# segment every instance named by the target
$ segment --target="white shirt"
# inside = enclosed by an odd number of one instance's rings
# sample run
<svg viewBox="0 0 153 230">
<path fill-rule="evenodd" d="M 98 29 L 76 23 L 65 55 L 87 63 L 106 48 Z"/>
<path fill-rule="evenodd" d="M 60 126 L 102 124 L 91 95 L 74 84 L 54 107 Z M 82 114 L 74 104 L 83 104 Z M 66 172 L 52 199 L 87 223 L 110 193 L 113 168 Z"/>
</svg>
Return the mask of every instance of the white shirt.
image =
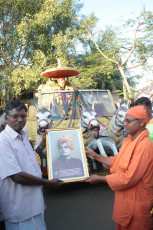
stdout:
<svg viewBox="0 0 153 230">
<path fill-rule="evenodd" d="M 4 131 L 0 132 L 0 192 L 0 203 L 5 219 L 9 222 L 17 222 L 22 221 L 44 212 L 45 207 L 42 189 L 42 186 L 31 186 L 23 185 L 13 182 L 9 176 L 16 174 L 20 172 L 25 172 L 29 174 L 33 175 L 37 177 L 42 177 L 40 167 L 36 159 L 35 154 L 25 132 L 22 130 L 22 136 L 20 135 L 10 127 L 7 125 Z"/>
</svg>

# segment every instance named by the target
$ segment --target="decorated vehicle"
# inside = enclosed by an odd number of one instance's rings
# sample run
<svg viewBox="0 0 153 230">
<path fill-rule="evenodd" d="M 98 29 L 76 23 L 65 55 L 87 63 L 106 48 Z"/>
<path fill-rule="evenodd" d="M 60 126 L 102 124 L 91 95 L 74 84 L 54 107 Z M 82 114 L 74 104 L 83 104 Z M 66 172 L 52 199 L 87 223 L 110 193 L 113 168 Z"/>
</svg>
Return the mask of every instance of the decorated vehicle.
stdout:
<svg viewBox="0 0 153 230">
<path fill-rule="evenodd" d="M 83 111 L 87 110 L 86 116 L 92 119 L 87 121 L 91 124 L 87 126 L 87 131 L 83 132 L 83 137 L 84 145 L 92 147 L 93 146 L 94 150 L 97 146 L 100 154 L 104 153 L 103 148 L 102 142 L 98 140 L 99 136 L 103 129 L 108 126 L 109 123 L 115 112 L 116 108 L 114 103 L 113 98 L 109 90 L 95 90 L 91 89 L 85 90 L 77 90 L 75 87 L 68 84 L 68 77 L 80 74 L 76 69 L 67 67 L 59 67 L 52 69 L 46 71 L 42 73 L 42 77 L 46 77 L 50 80 L 45 84 L 47 85 L 42 85 L 38 88 L 37 93 L 37 110 L 35 105 L 31 105 L 29 108 L 26 129 L 29 139 L 34 147 L 36 147 L 35 143 L 42 138 L 37 136 L 40 135 L 39 130 L 47 129 L 49 125 L 41 126 L 37 124 L 38 116 L 38 107 L 39 109 L 39 117 L 42 110 L 41 116 L 44 124 L 45 119 L 47 121 L 46 113 L 42 112 L 45 110 L 49 110 L 51 114 L 51 122 L 50 127 L 55 128 L 82 127 L 81 121 L 84 115 Z M 46 174 L 47 161 L 43 153 L 42 166 L 42 171 Z M 92 123 L 93 119 L 95 119 L 99 127 L 96 132 L 96 128 Z M 92 146 L 90 142 L 94 139 L 96 140 Z M 91 140 L 87 138 L 90 136 Z M 98 132 L 98 135 L 95 133 Z M 85 108 L 83 110 L 81 108 Z M 94 117 L 92 117 L 94 113 Z"/>
</svg>

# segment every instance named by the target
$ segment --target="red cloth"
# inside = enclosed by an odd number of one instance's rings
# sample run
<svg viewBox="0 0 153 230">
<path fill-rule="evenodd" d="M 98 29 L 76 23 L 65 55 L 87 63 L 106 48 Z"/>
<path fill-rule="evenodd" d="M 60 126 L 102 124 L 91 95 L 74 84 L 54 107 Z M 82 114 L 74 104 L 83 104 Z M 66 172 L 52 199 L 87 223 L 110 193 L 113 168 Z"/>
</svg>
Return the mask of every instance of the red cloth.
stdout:
<svg viewBox="0 0 153 230">
<path fill-rule="evenodd" d="M 71 178 L 78 178 L 86 175 L 84 175 L 82 160 L 76 158 L 72 158 L 68 159 L 60 157 L 55 160 L 54 159 L 53 166 L 53 177 L 56 178 L 62 179 Z"/>
<path fill-rule="evenodd" d="M 112 190 L 115 191 L 115 198 L 113 214 L 113 218 L 119 226 L 123 227 L 116 230 L 138 230 L 153 230 L 153 219 L 150 212 L 153 205 L 153 144 L 148 136 L 149 132 L 146 129 L 143 133 L 143 138 L 136 144 L 130 157 L 127 169 L 122 168 L 117 165 L 113 174 L 106 176 L 107 181 Z M 121 151 L 123 155 L 128 153 L 129 145 L 132 146 L 133 144 L 132 138 L 128 141 L 125 139 L 119 152 Z M 121 158 L 119 154 L 114 157 L 111 157 L 111 166 L 112 168 L 119 156 L 121 160 Z"/>
</svg>

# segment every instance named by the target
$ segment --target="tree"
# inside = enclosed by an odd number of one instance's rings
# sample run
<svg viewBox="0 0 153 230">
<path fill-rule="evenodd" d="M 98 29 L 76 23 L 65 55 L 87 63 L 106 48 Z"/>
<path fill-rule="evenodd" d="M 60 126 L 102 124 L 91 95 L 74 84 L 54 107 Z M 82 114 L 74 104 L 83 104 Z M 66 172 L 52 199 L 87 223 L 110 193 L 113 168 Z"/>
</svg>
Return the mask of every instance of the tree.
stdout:
<svg viewBox="0 0 153 230">
<path fill-rule="evenodd" d="M 2 87 L 5 91 L 6 101 L 8 101 L 10 94 L 15 96 L 25 90 L 35 89 L 40 83 L 46 80 L 42 79 L 40 73 L 51 66 L 53 67 L 57 62 L 57 58 L 62 59 L 63 63 L 67 63 L 69 52 L 73 50 L 73 46 L 72 42 L 75 36 L 76 30 L 78 26 L 77 17 L 77 13 L 80 9 L 82 5 L 74 0 L 60 0 L 62 1 L 54 0 L 8 0 L 10 1 L 0 0 L 0 64 L 1 68 L 0 75 Z"/>
<path fill-rule="evenodd" d="M 81 74 L 78 76 L 74 78 L 75 77 L 72 78 L 71 83 L 76 85 L 78 88 L 85 89 L 89 88 L 100 89 L 108 89 L 112 91 L 118 90 L 122 90 L 122 85 L 121 76 L 119 72 L 120 71 L 115 70 L 115 69 L 110 61 L 105 59 L 98 53 L 96 49 L 94 49 L 89 53 L 84 54 L 86 55 L 81 55 L 77 58 L 77 66 L 79 66 L 78 70 L 79 69 Z"/>
<path fill-rule="evenodd" d="M 93 14 L 89 19 L 82 19 L 82 25 L 80 31 L 81 36 L 80 36 L 82 40 L 88 40 L 92 41 L 100 54 L 104 58 L 109 61 L 113 63 L 116 70 L 120 71 L 123 81 L 123 91 L 125 99 L 132 99 L 132 92 L 128 82 L 126 74 L 127 70 L 130 70 L 139 66 L 143 66 L 147 61 L 148 58 L 152 56 L 152 40 L 153 36 L 151 29 L 153 26 L 153 14 L 150 12 L 143 11 L 137 19 L 133 20 L 129 20 L 126 24 L 126 26 L 131 26 L 131 28 L 134 28 L 134 35 L 133 39 L 127 38 L 121 38 L 120 34 L 116 31 L 111 28 L 107 27 L 105 31 L 100 32 L 97 37 L 94 34 L 94 29 L 96 24 L 96 20 Z M 136 37 L 138 33 L 141 33 L 141 36 Z"/>
</svg>

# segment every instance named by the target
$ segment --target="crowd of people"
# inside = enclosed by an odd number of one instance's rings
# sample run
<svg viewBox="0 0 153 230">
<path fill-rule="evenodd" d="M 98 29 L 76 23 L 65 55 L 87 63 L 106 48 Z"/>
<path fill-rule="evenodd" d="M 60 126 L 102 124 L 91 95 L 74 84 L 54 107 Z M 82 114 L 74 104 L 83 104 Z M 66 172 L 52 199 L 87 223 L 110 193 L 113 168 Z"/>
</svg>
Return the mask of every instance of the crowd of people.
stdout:
<svg viewBox="0 0 153 230">
<path fill-rule="evenodd" d="M 85 148 L 86 156 L 107 165 L 110 170 L 110 174 L 105 176 L 92 175 L 86 178 L 84 182 L 93 184 L 100 183 L 107 183 L 115 193 L 115 197 L 113 214 L 113 218 L 116 223 L 116 230 L 153 230 L 153 224 L 152 210 L 153 206 L 153 129 L 152 106 L 151 101 L 147 98 L 143 97 L 136 100 L 134 106 L 127 111 L 124 122 L 124 126 L 128 135 L 123 142 L 118 154 L 113 157 L 104 157 L 98 154 L 89 148 Z M 5 112 L 5 116 L 6 126 L 0 134 L 0 224 L 0 229 L 13 230 L 46 230 L 44 218 L 44 213 L 45 207 L 43 195 L 43 186 L 47 186 L 50 188 L 58 188 L 64 184 L 60 177 L 50 180 L 42 178 L 41 170 L 36 158 L 36 152 L 41 155 L 41 153 L 46 146 L 46 135 L 44 134 L 40 144 L 35 151 L 33 149 L 27 137 L 26 132 L 22 129 L 26 126 L 27 108 L 23 103 L 18 101 L 12 101 L 6 105 Z M 69 156 L 74 144 L 62 137 L 57 143 L 61 159 L 57 160 L 66 160 L 71 157 Z M 82 166 L 77 162 L 77 168 Z M 56 162 L 55 166 L 58 167 Z"/>
</svg>

